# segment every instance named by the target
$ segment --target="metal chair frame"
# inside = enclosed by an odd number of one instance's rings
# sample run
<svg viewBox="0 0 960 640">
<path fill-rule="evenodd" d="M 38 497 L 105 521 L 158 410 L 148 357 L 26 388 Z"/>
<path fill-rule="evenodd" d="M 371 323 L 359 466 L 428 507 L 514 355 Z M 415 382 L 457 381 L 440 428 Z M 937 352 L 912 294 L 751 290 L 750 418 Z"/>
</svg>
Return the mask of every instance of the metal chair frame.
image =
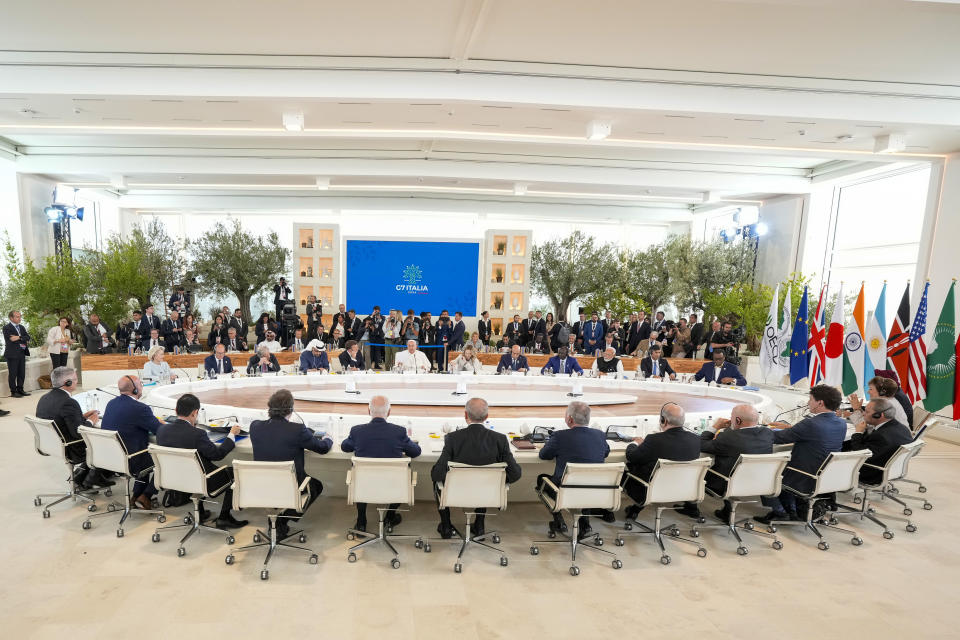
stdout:
<svg viewBox="0 0 960 640">
<path fill-rule="evenodd" d="M 37 429 L 50 427 L 57 435 L 59 452 L 59 457 L 66 466 L 68 471 L 69 490 L 65 492 L 37 494 L 34 499 L 34 507 L 44 507 L 42 514 L 43 518 L 47 518 L 51 516 L 50 508 L 68 500 L 90 502 L 87 507 L 90 512 L 96 511 L 97 507 L 94 495 L 99 495 L 99 490 L 95 489 L 86 490 L 77 485 L 74 474 L 79 463 L 72 462 L 68 459 L 66 450 L 69 446 L 82 443 L 82 439 L 68 442 L 64 441 L 53 420 L 46 420 L 31 416 L 25 416 L 25 420 L 33 433 L 34 437 L 35 449 L 40 456 L 52 456 L 56 454 L 44 452 L 41 435 Z M 43 502 L 43 498 L 57 498 L 44 506 Z M 104 494 L 109 496 L 113 492 Z"/>
</svg>

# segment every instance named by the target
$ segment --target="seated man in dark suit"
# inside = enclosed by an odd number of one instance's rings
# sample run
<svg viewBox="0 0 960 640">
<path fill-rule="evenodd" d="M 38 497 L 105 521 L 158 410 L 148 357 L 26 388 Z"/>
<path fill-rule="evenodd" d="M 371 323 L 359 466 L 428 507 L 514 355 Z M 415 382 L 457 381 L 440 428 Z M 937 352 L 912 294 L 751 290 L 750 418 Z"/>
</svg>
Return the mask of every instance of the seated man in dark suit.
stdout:
<svg viewBox="0 0 960 640">
<path fill-rule="evenodd" d="M 741 454 L 771 454 L 775 435 L 772 430 L 759 424 L 759 416 L 753 405 L 741 404 L 732 408 L 730 419 L 719 418 L 701 434 L 701 452 L 714 455 L 713 471 L 728 477 Z M 721 495 L 726 491 L 726 481 L 711 472 L 706 475 L 706 485 L 714 492 Z M 715 511 L 714 515 L 724 523 L 728 523 L 731 507 L 729 501 L 724 501 L 724 507 Z"/>
<path fill-rule="evenodd" d="M 248 374 L 257 373 L 280 372 L 280 365 L 276 357 L 267 346 L 261 344 L 256 349 L 255 354 L 250 357 L 248 361 L 246 370 Z"/>
<path fill-rule="evenodd" d="M 712 352 L 712 362 L 705 363 L 693 378 L 698 381 L 705 380 L 708 382 L 715 382 L 718 384 L 734 384 L 738 386 L 746 386 L 746 381 L 735 365 L 725 361 L 725 355 L 722 350 L 718 349 Z"/>
<path fill-rule="evenodd" d="M 146 353 L 155 346 L 161 346 L 166 350 L 165 340 L 160 334 L 160 329 L 151 329 L 147 335 L 143 339 L 140 345 L 141 352 Z"/>
<path fill-rule="evenodd" d="M 684 429 L 685 412 L 682 407 L 674 403 L 666 403 L 661 409 L 659 422 L 661 431 L 637 439 L 626 448 L 626 460 L 629 473 L 645 481 L 649 481 L 658 460 L 690 461 L 698 458 L 700 454 L 700 438 L 695 434 Z M 629 520 L 635 520 L 642 509 L 642 504 L 646 497 L 646 486 L 624 475 L 623 487 L 628 496 L 636 503 L 626 508 L 625 517 Z"/>
<path fill-rule="evenodd" d="M 359 349 L 359 343 L 354 340 L 349 340 L 346 344 L 343 352 L 341 352 L 338 358 L 344 372 L 349 371 L 361 371 L 365 369 L 365 364 L 363 356 Z"/>
<path fill-rule="evenodd" d="M 554 474 L 541 474 L 537 479 L 537 490 L 556 498 L 554 490 L 542 481 L 549 477 L 555 485 L 560 486 L 567 463 L 603 463 L 610 451 L 604 432 L 589 427 L 591 410 L 586 403 L 575 401 L 568 405 L 564 419 L 568 428 L 555 431 L 539 452 L 539 458 L 543 460 L 556 460 Z M 588 514 L 580 517 L 578 539 L 583 539 L 592 535 Z M 555 512 L 549 525 L 550 531 L 559 532 L 567 529 L 561 513 Z M 613 513 L 605 511 L 589 515 L 603 515 L 605 520 L 612 522 L 615 518 Z"/>
<path fill-rule="evenodd" d="M 841 450 L 847 430 L 846 422 L 835 414 L 842 400 L 841 392 L 834 387 L 820 383 L 810 389 L 807 405 L 810 415 L 792 426 L 782 422 L 772 423 L 775 444 L 794 443 L 789 465 L 783 474 L 783 484 L 802 492 L 812 491 L 815 483 L 813 478 L 791 469 L 795 469 L 810 474 L 816 474 L 829 454 Z M 755 517 L 756 521 L 767 524 L 775 520 L 798 519 L 798 502 L 794 493 L 784 488 L 779 497 L 763 498 L 763 503 L 772 509 L 767 515 Z"/>
<path fill-rule="evenodd" d="M 311 371 L 325 371 L 329 372 L 329 363 L 326 352 L 323 349 L 323 344 L 318 340 L 314 338 L 308 346 L 308 351 L 301 352 L 299 361 L 300 363 L 299 370 L 305 373 Z"/>
<path fill-rule="evenodd" d="M 511 348 L 511 353 L 502 355 L 497 367 L 497 373 L 520 371 L 526 373 L 529 368 L 527 358 L 520 353 L 521 350 L 519 345 L 515 344 Z"/>
<path fill-rule="evenodd" d="M 873 465 L 879 467 L 884 467 L 900 446 L 912 442 L 913 438 L 907 427 L 893 419 L 896 409 L 894 404 L 896 400 L 888 398 L 876 398 L 867 403 L 863 421 L 855 425 L 856 431 L 843 446 L 843 451 L 869 449 L 872 454 L 861 468 L 859 474 L 860 480 L 866 484 L 876 485 L 882 481 L 882 471 L 868 466 Z"/>
<path fill-rule="evenodd" d="M 582 375 L 583 371 L 581 366 L 576 358 L 568 357 L 569 350 L 567 345 L 561 345 L 556 356 L 551 357 L 541 370 L 541 374 L 547 371 L 557 374 L 569 374 L 576 373 Z"/>
<path fill-rule="evenodd" d="M 676 380 L 676 373 L 665 358 L 662 357 L 662 347 L 658 344 L 653 344 L 650 347 L 647 357 L 643 358 L 640 363 L 640 368 L 643 376 L 648 378 L 653 377 L 666 378 L 668 375 L 670 380 Z"/>
<path fill-rule="evenodd" d="M 371 418 L 370 422 L 352 427 L 348 436 L 341 444 L 342 452 L 353 452 L 356 457 L 384 458 L 399 458 L 405 455 L 413 459 L 421 454 L 421 447 L 410 439 L 404 427 L 386 421 L 391 409 L 389 399 L 385 396 L 375 396 L 370 399 L 368 411 Z M 354 529 L 360 531 L 366 531 L 366 503 L 357 502 L 356 506 L 357 510 L 357 519 Z M 395 528 L 402 520 L 401 515 L 395 511 L 399 505 L 390 503 L 389 510 L 385 515 L 385 523 Z"/>
<path fill-rule="evenodd" d="M 243 338 L 239 336 L 235 327 L 231 326 L 227 330 L 227 339 L 225 340 L 225 344 L 227 351 L 234 352 L 244 352 L 248 350 L 247 342 Z"/>
<path fill-rule="evenodd" d="M 522 470 L 515 460 L 510 450 L 510 445 L 505 435 L 487 428 L 484 424 L 488 416 L 488 403 L 481 398 L 472 398 L 465 404 L 465 417 L 468 427 L 447 434 L 441 454 L 431 471 L 436 496 L 439 504 L 439 488 L 437 484 L 443 482 L 446 477 L 449 461 L 472 465 L 484 465 L 502 462 L 506 463 L 506 482 L 510 484 L 516 482 L 521 476 Z M 440 509 L 440 522 L 436 531 L 445 539 L 452 537 L 454 529 L 451 523 L 449 509 Z M 484 532 L 484 510 L 477 509 L 477 516 L 466 535 L 481 536 Z"/>
<path fill-rule="evenodd" d="M 77 429 L 80 425 L 93 427 L 99 419 L 99 412 L 95 410 L 83 412 L 79 404 L 72 396 L 77 386 L 77 374 L 74 369 L 67 367 L 58 367 L 51 372 L 52 390 L 39 399 L 35 412 L 36 417 L 47 420 L 53 420 L 64 442 L 77 442 L 66 448 L 66 458 L 78 466 L 74 474 L 75 482 L 83 489 L 112 486 L 113 482 L 105 478 L 102 472 L 86 466 L 86 446 Z"/>
<path fill-rule="evenodd" d="M 201 402 L 195 395 L 187 393 L 181 396 L 176 403 L 176 421 L 162 424 L 158 429 L 157 444 L 167 447 L 196 450 L 198 454 L 207 477 L 207 489 L 212 493 L 220 490 L 224 485 L 228 487 L 224 493 L 221 509 L 215 525 L 219 529 L 240 528 L 246 525 L 248 521 L 236 519 L 231 515 L 233 471 L 231 465 L 217 467 L 213 461 L 223 460 L 234 448 L 236 435 L 240 432 L 240 425 L 234 425 L 221 444 L 214 444 L 205 431 L 195 426 Z M 206 519 L 205 510 L 201 506 L 201 520 Z"/>
<path fill-rule="evenodd" d="M 213 354 L 205 358 L 204 363 L 204 369 L 208 376 L 222 374 L 227 374 L 233 372 L 232 362 L 229 356 L 225 356 L 225 347 L 222 343 L 215 345 Z"/>
<path fill-rule="evenodd" d="M 160 425 L 149 406 L 139 401 L 143 393 L 143 384 L 137 376 L 123 376 L 117 382 L 120 395 L 112 399 L 107 403 L 101 423 L 101 429 L 117 431 L 128 455 L 134 456 L 129 459 L 129 468 L 135 479 L 132 491 L 134 506 L 148 510 L 152 508 L 151 500 L 157 491 L 151 478 L 139 478 L 141 473 L 153 466 L 153 462 L 147 450 L 150 435 L 156 435 Z"/>
<path fill-rule="evenodd" d="M 268 420 L 258 420 L 250 423 L 250 437 L 255 461 L 267 461 L 278 462 L 294 460 L 298 484 L 302 484 L 307 477 L 304 465 L 304 450 L 310 450 L 322 455 L 330 451 L 333 443 L 332 439 L 311 431 L 304 424 L 289 421 L 294 409 L 294 400 L 291 392 L 286 389 L 280 389 L 272 394 L 268 401 Z M 301 512 L 291 508 L 280 513 L 276 526 L 279 541 L 289 536 L 289 520 L 297 521 L 322 492 L 323 486 L 319 480 L 311 477 L 308 483 L 309 499 Z"/>
</svg>

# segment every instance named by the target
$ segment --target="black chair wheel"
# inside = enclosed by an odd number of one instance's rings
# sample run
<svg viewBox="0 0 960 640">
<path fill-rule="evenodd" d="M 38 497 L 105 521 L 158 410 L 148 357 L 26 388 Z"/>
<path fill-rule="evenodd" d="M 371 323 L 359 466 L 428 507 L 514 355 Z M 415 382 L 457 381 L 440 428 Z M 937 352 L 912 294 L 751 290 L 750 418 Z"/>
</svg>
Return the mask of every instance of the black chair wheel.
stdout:
<svg viewBox="0 0 960 640">
<path fill-rule="evenodd" d="M 186 554 L 186 550 L 184 547 L 180 547 L 177 549 L 177 553 L 178 557 L 184 557 Z"/>
<path fill-rule="evenodd" d="M 906 525 L 906 531 L 912 533 L 916 532 L 917 528 L 916 526 L 911 523 L 911 524 Z"/>
<path fill-rule="evenodd" d="M 235 543 L 235 538 L 233 535 L 230 535 L 226 536 L 226 542 L 229 546 Z"/>
<path fill-rule="evenodd" d="M 692 529 L 690 532 L 691 537 L 695 538 L 700 537 L 700 531 L 696 529 Z"/>
<path fill-rule="evenodd" d="M 90 529 L 92 525 L 90 521 L 89 520 L 82 522 L 82 529 L 86 530 Z"/>
<path fill-rule="evenodd" d="M 51 513 L 49 510 L 45 509 L 42 513 L 42 517 L 46 519 L 46 518 L 50 518 L 51 514 Z"/>
<path fill-rule="evenodd" d="M 615 538 L 615 543 L 614 541 L 615 546 L 624 546 L 625 542 L 623 539 L 618 537 L 619 538 Z"/>
<path fill-rule="evenodd" d="M 661 563 L 661 564 L 666 565 L 670 564 L 672 558 L 668 555 L 662 555 L 660 559 Z"/>
<path fill-rule="evenodd" d="M 423 551 L 426 553 L 430 553 L 432 549 L 431 545 L 428 543 L 424 543 Z"/>
<path fill-rule="evenodd" d="M 263 570 L 260 572 L 260 576 L 261 580 L 268 580 L 269 576 L 269 574 L 268 570 Z"/>
<path fill-rule="evenodd" d="M 422 549 L 423 545 L 423 541 L 421 539 L 417 539 L 414 544 L 415 548 L 420 549 Z"/>
<path fill-rule="evenodd" d="M 504 567 L 508 566 L 508 559 L 505 555 L 500 558 L 500 566 Z"/>
<path fill-rule="evenodd" d="M 87 508 L 88 512 L 93 512 L 97 511 L 97 505 L 95 504 L 89 504 Z"/>
<path fill-rule="evenodd" d="M 157 543 L 159 543 L 161 538 L 159 533 L 154 533 L 151 537 L 152 542 Z"/>
<path fill-rule="evenodd" d="M 116 505 L 112 504 L 109 504 L 107 507 L 107 511 L 110 512 L 114 512 L 116 509 Z"/>
<path fill-rule="evenodd" d="M 744 556 L 748 554 L 748 549 L 745 547 L 741 546 L 737 548 L 737 554 L 741 556 Z"/>
<path fill-rule="evenodd" d="M 494 544 L 499 544 L 501 541 L 501 537 L 498 535 L 494 534 L 491 539 Z"/>
<path fill-rule="evenodd" d="M 233 564 L 235 559 L 234 555 L 230 554 L 225 557 L 225 562 L 228 566 Z"/>
<path fill-rule="evenodd" d="M 348 562 L 353 563 L 357 561 L 357 556 L 354 552 L 350 552 L 347 557 Z"/>
<path fill-rule="evenodd" d="M 112 489 L 108 488 L 104 491 L 104 495 L 107 497 L 111 497 L 113 494 Z"/>
<path fill-rule="evenodd" d="M 777 540 L 772 543 L 772 548 L 776 550 L 781 550 L 783 547 L 783 543 L 778 540 Z"/>
<path fill-rule="evenodd" d="M 166 516 L 162 514 L 161 514 L 157 516 L 157 521 L 160 523 L 165 523 L 166 521 Z"/>
<path fill-rule="evenodd" d="M 122 528 L 118 528 L 116 532 L 117 537 L 120 538 L 124 537 L 124 531 Z"/>
<path fill-rule="evenodd" d="M 399 569 L 401 565 L 400 561 L 399 560 L 395 558 L 395 559 L 391 560 L 391 567 L 394 569 Z"/>
<path fill-rule="evenodd" d="M 458 574 L 462 573 L 462 564 L 457 562 L 454 566 L 454 572 Z"/>
<path fill-rule="evenodd" d="M 596 536 L 594 541 L 597 546 L 602 546 L 604 542 L 602 538 L 598 536 Z"/>
<path fill-rule="evenodd" d="M 38 497 L 36 497 L 33 502 L 34 506 L 38 506 L 37 507 L 41 506 L 42 502 L 40 498 Z"/>
<path fill-rule="evenodd" d="M 697 555 L 702 558 L 707 556 L 707 549 L 703 548 L 699 548 L 697 551 Z"/>
<path fill-rule="evenodd" d="M 824 541 L 820 541 L 817 546 L 819 550 L 825 551 L 829 549 L 829 543 L 828 543 Z"/>
<path fill-rule="evenodd" d="M 189 525 L 193 524 L 193 519 L 190 515 L 186 515 L 183 519 L 184 524 Z"/>
<path fill-rule="evenodd" d="M 298 538 L 300 543 L 306 543 L 307 541 L 307 536 L 304 534 L 300 534 L 299 538 Z"/>
<path fill-rule="evenodd" d="M 923 509 L 928 511 L 933 509 L 933 507 L 932 503 L 926 502 L 923 505 Z"/>
<path fill-rule="evenodd" d="M 752 522 L 746 522 L 744 525 L 745 529 L 750 530 L 754 530 L 755 526 Z"/>
<path fill-rule="evenodd" d="M 623 565 L 621 560 L 617 559 L 616 559 L 612 561 L 612 567 L 615 569 L 621 569 Z"/>
<path fill-rule="evenodd" d="M 388 534 L 392 534 L 393 532 L 393 526 L 391 525 L 385 525 L 385 532 Z"/>
<path fill-rule="evenodd" d="M 706 518 L 702 516 L 696 518 L 696 522 L 700 524 L 702 524 L 706 523 Z"/>
<path fill-rule="evenodd" d="M 578 576 L 580 573 L 580 569 L 578 566 L 574 565 L 570 567 L 569 572 L 571 576 Z"/>
<path fill-rule="evenodd" d="M 556 532 L 552 530 L 550 530 L 547 535 L 548 535 L 548 538 L 552 539 L 556 538 Z"/>
<path fill-rule="evenodd" d="M 255 543 L 259 543 L 262 541 L 262 537 L 259 533 L 255 533 L 253 536 L 253 542 Z"/>
<path fill-rule="evenodd" d="M 767 527 L 767 532 L 772 533 L 776 533 L 777 531 L 777 527 L 773 525 L 771 525 Z"/>
<path fill-rule="evenodd" d="M 855 546 L 859 546 L 862 545 L 863 541 L 859 536 L 854 536 L 851 540 L 851 544 Z"/>
<path fill-rule="evenodd" d="M 319 558 L 317 554 L 313 554 L 309 557 L 308 561 L 309 563 L 314 565 L 318 564 Z"/>
<path fill-rule="evenodd" d="M 535 556 L 539 554 L 539 548 L 536 546 L 531 546 L 529 550 L 530 554 L 531 555 Z"/>
<path fill-rule="evenodd" d="M 627 522 L 625 523 L 624 524 L 624 529 L 628 531 L 629 531 L 633 529 L 633 527 L 632 523 Z"/>
<path fill-rule="evenodd" d="M 884 531 L 882 535 L 883 535 L 884 538 L 889 540 L 894 538 L 894 533 L 891 531 Z"/>
<path fill-rule="evenodd" d="M 904 508 L 903 510 L 903 514 L 907 516 L 909 516 L 913 514 L 912 509 L 908 508 Z"/>
<path fill-rule="evenodd" d="M 669 531 L 669 535 L 673 537 L 679 537 L 680 535 L 680 530 L 676 528 L 674 528 Z"/>
<path fill-rule="evenodd" d="M 925 493 L 927 492 L 927 488 L 925 486 L 921 485 L 918 487 L 918 491 L 921 493 Z"/>
<path fill-rule="evenodd" d="M 351 533 L 347 533 L 346 535 L 346 539 L 349 541 L 351 541 L 355 539 L 356 538 L 355 534 Z"/>
</svg>

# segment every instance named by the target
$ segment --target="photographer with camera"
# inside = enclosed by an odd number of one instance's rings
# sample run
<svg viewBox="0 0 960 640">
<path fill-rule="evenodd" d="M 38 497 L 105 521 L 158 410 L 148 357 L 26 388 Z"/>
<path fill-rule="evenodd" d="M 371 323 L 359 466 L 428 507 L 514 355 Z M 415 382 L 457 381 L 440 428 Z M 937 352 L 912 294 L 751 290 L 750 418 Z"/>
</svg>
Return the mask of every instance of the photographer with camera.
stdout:
<svg viewBox="0 0 960 640">
<path fill-rule="evenodd" d="M 738 352 L 739 348 L 739 341 L 736 334 L 732 328 L 732 322 L 726 320 L 721 323 L 721 330 L 713 333 L 710 339 L 710 349 L 711 353 L 720 350 L 724 353 L 726 361 L 738 366 L 739 362 Z"/>
<path fill-rule="evenodd" d="M 307 319 L 307 336 L 314 336 L 316 333 L 316 327 L 322 323 L 322 304 L 318 303 L 315 295 L 308 295 L 305 311 Z"/>
<path fill-rule="evenodd" d="M 275 295 L 274 300 L 276 315 L 277 319 L 283 315 L 284 306 L 291 300 L 292 289 L 288 286 L 284 277 L 280 277 L 278 282 L 273 288 Z"/>
</svg>

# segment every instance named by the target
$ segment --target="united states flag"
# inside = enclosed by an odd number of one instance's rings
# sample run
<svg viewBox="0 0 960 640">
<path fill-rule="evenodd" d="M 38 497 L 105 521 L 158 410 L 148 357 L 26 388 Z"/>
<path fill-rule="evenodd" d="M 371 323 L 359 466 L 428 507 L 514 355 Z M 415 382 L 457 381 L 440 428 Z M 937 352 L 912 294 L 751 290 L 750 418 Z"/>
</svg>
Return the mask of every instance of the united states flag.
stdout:
<svg viewBox="0 0 960 640">
<path fill-rule="evenodd" d="M 927 302 L 929 283 L 926 283 L 923 295 L 911 328 L 909 337 L 910 355 L 908 388 L 907 393 L 912 404 L 926 398 L 926 383 L 927 353 L 924 338 L 926 330 Z"/>
</svg>

